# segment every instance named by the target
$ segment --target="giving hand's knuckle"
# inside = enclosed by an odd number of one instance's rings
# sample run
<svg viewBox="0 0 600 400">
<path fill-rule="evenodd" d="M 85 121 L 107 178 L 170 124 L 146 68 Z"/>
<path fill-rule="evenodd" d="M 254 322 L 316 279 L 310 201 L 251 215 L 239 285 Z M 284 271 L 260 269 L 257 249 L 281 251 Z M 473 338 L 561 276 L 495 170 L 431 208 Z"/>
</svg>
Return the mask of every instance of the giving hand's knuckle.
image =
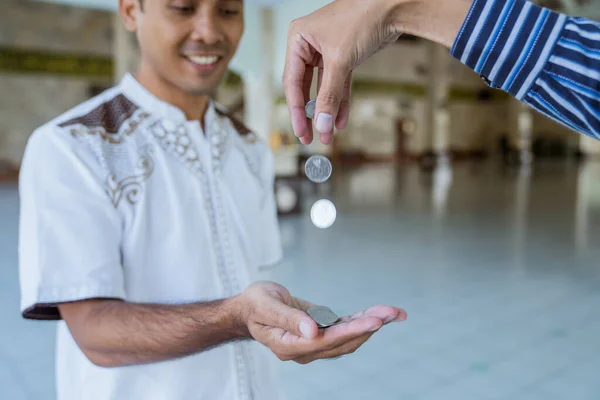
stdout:
<svg viewBox="0 0 600 400">
<path fill-rule="evenodd" d="M 329 92 L 324 92 L 319 94 L 319 100 L 326 106 L 334 106 L 339 104 L 340 102 L 340 97 L 337 93 Z"/>
</svg>

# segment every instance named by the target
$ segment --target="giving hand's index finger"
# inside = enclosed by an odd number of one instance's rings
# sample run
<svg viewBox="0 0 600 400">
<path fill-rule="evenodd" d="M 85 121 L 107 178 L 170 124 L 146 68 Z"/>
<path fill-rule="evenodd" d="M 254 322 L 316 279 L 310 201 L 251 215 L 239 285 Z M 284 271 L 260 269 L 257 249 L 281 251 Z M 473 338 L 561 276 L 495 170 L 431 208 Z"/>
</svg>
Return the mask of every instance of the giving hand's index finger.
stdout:
<svg viewBox="0 0 600 400">
<path fill-rule="evenodd" d="M 312 137 L 312 126 L 310 120 L 306 117 L 305 106 L 308 101 L 308 96 L 305 95 L 307 84 L 310 89 L 310 83 L 313 75 L 312 66 L 307 66 L 312 57 L 310 45 L 304 40 L 300 34 L 296 34 L 289 38 L 287 48 L 286 63 L 283 80 L 283 86 L 291 118 L 293 130 L 296 136 L 302 138 L 307 137 Z"/>
</svg>

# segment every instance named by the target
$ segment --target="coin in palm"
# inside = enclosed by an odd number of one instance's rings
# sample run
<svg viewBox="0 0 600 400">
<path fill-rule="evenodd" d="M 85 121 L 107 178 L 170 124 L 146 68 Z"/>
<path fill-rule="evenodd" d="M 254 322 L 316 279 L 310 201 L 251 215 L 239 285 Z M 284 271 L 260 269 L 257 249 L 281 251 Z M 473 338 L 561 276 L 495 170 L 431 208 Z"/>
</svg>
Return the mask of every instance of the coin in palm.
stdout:
<svg viewBox="0 0 600 400">
<path fill-rule="evenodd" d="M 326 328 L 331 326 L 335 324 L 340 318 L 329 308 L 324 306 L 315 306 L 308 309 L 307 313 L 317 324 L 321 328 Z"/>
</svg>

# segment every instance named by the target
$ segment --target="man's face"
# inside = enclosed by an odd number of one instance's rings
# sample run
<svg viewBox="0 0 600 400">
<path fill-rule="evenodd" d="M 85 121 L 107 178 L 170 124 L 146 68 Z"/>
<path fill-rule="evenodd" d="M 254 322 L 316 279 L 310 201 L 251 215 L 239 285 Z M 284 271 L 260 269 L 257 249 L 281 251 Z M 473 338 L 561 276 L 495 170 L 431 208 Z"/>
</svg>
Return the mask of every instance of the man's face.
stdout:
<svg viewBox="0 0 600 400">
<path fill-rule="evenodd" d="M 131 19 L 126 20 L 127 28 L 136 31 L 141 51 L 142 67 L 151 72 L 157 78 L 182 90 L 187 93 L 195 95 L 208 95 L 217 87 L 227 70 L 229 62 L 235 53 L 244 29 L 242 0 L 121 0 L 121 5 L 129 3 Z"/>
</svg>

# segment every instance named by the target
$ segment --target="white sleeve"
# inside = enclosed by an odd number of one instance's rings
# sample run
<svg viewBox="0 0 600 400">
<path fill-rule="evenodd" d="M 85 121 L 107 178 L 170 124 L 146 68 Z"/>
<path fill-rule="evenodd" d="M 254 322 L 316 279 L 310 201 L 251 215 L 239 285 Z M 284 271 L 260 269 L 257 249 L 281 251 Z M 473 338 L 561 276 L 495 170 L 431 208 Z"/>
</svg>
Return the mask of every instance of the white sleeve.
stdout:
<svg viewBox="0 0 600 400">
<path fill-rule="evenodd" d="M 124 280 L 120 254 L 121 230 L 121 219 L 105 191 L 103 171 L 90 149 L 84 144 L 57 128 L 47 128 L 36 131 L 29 140 L 22 165 L 19 184 L 20 202 L 19 262 L 21 293 L 21 310 L 25 318 L 38 319 L 61 319 L 56 304 L 92 298 L 125 298 Z"/>
</svg>

